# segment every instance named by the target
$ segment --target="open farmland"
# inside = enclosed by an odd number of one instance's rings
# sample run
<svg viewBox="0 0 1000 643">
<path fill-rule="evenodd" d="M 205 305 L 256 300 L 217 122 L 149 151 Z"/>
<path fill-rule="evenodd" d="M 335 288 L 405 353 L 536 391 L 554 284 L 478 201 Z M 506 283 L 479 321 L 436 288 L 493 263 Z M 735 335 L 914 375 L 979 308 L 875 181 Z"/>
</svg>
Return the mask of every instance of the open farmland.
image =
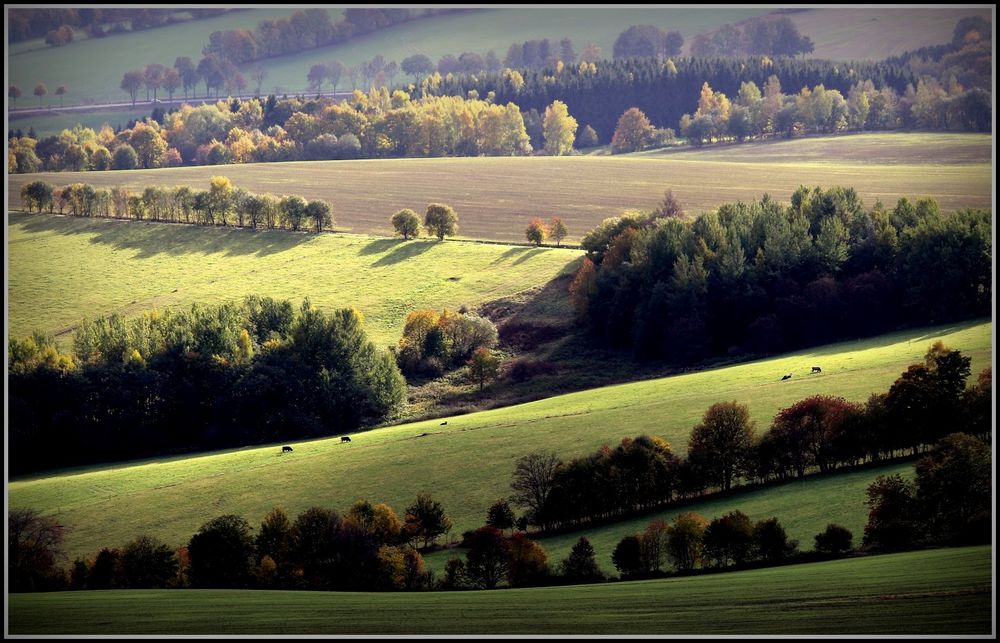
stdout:
<svg viewBox="0 0 1000 643">
<path fill-rule="evenodd" d="M 92 555 L 101 547 L 124 543 L 139 533 L 148 533 L 175 545 L 186 541 L 205 521 L 224 513 L 240 513 L 256 525 L 273 506 L 282 506 L 293 516 L 315 504 L 345 510 L 358 499 L 386 502 L 400 512 L 424 489 L 441 502 L 454 522 L 451 538 L 482 524 L 487 506 L 509 493 L 510 476 L 518 457 L 535 450 L 554 451 L 564 459 L 580 456 L 627 436 L 656 433 L 669 441 L 677 453 L 684 456 L 690 431 L 713 402 L 736 399 L 747 403 L 760 432 L 766 429 L 777 410 L 811 395 L 825 393 L 863 402 L 872 391 L 885 391 L 908 365 L 922 359 L 929 345 L 938 339 L 972 358 L 973 374 L 989 365 L 992 351 L 992 324 L 983 322 L 913 330 L 861 341 L 827 345 L 770 359 L 683 375 L 578 392 L 529 403 L 450 418 L 444 427 L 438 419 L 394 426 L 355 435 L 349 445 L 335 438 L 296 443 L 294 455 L 283 455 L 277 447 L 256 447 L 191 457 L 177 457 L 43 474 L 8 484 L 9 506 L 33 508 L 56 517 L 69 528 L 65 543 L 68 556 Z M 824 373 L 778 382 L 781 373 L 806 373 L 813 364 L 821 364 Z"/>
<path fill-rule="evenodd" d="M 296 307 L 306 297 L 321 308 L 356 307 L 365 315 L 368 334 L 381 346 L 397 343 L 407 314 L 416 308 L 475 306 L 544 284 L 564 272 L 575 269 L 581 251 L 568 249 L 515 247 L 501 245 L 374 238 L 368 236 L 243 230 L 36 215 L 12 214 L 8 219 L 9 297 L 8 323 L 11 335 L 21 338 L 36 330 L 57 335 L 62 344 L 68 344 L 69 334 L 84 319 L 113 313 L 134 314 L 153 307 L 162 309 L 239 299 L 251 293 L 291 300 Z"/>
<path fill-rule="evenodd" d="M 991 550 L 989 546 L 928 550 L 693 577 L 566 587 L 438 593 L 386 593 L 190 590 L 139 590 L 9 595 L 10 631 L 14 634 L 51 634 L 86 632 L 92 634 L 390 634 L 654 634 L 667 635 L 694 634 L 964 634 L 987 635 L 991 634 Z"/>
<path fill-rule="evenodd" d="M 459 237 L 523 242 L 526 225 L 535 217 L 561 216 L 570 230 L 567 244 L 578 240 L 606 217 L 619 215 L 625 209 L 653 210 L 669 187 L 688 213 L 697 214 L 731 201 L 759 199 L 764 192 L 785 203 L 800 185 L 854 187 L 868 207 L 878 200 L 890 207 L 900 198 L 934 197 L 945 212 L 967 207 L 991 206 L 991 137 L 987 135 L 881 134 L 792 141 L 787 145 L 761 144 L 754 163 L 699 159 L 706 151 L 677 152 L 660 156 L 636 155 L 620 157 L 495 157 L 296 162 L 120 171 L 11 175 L 8 180 L 11 204 L 20 204 L 20 186 L 35 179 L 63 185 L 81 181 L 104 187 L 122 186 L 140 192 L 148 185 L 170 186 L 186 184 L 206 190 L 213 175 L 226 175 L 237 186 L 251 191 L 301 195 L 308 199 L 323 199 L 332 204 L 336 230 L 391 235 L 390 215 L 406 206 L 422 213 L 429 202 L 449 203 L 459 213 Z M 890 163 L 871 162 L 851 151 L 854 144 L 875 135 Z M 973 162 L 948 164 L 938 159 L 950 151 Z M 812 161 L 786 160 L 790 154 L 813 157 Z"/>
</svg>

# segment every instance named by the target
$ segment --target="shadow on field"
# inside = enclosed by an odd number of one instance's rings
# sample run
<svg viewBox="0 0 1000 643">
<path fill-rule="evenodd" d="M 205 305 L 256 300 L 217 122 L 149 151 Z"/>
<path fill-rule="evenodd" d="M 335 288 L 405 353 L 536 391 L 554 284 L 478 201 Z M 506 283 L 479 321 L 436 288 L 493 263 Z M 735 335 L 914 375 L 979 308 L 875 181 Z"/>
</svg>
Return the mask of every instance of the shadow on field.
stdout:
<svg viewBox="0 0 1000 643">
<path fill-rule="evenodd" d="M 359 253 L 360 256 L 375 254 L 380 254 L 401 243 L 407 243 L 401 239 L 395 238 L 381 238 L 373 241 L 364 246 Z"/>
<path fill-rule="evenodd" d="M 27 232 L 53 232 L 66 235 L 88 234 L 91 243 L 108 245 L 117 248 L 137 251 L 136 258 L 148 258 L 162 254 L 178 256 L 196 253 L 235 256 L 254 254 L 264 256 L 283 252 L 311 239 L 313 235 L 301 232 L 279 231 L 255 231 L 247 229 L 214 227 L 186 224 L 159 223 L 40 215 L 12 214 L 8 216 L 11 224 L 22 225 Z M 105 225 L 95 225 L 98 220 Z"/>
<path fill-rule="evenodd" d="M 512 247 L 506 251 L 494 260 L 490 265 L 496 265 L 517 257 L 510 265 L 517 265 L 524 262 L 537 255 L 550 251 L 543 248 L 517 247 Z"/>
<path fill-rule="evenodd" d="M 372 246 L 379 247 L 386 249 L 395 245 L 397 246 L 391 251 L 371 264 L 371 267 L 379 267 L 391 265 L 398 263 L 422 254 L 435 246 L 439 242 L 435 241 L 406 241 L 391 239 L 386 240 L 378 240 L 372 242 L 362 250 L 360 254 L 373 254 L 375 250 L 368 251 Z M 384 243 L 388 241 L 392 243 Z"/>
</svg>

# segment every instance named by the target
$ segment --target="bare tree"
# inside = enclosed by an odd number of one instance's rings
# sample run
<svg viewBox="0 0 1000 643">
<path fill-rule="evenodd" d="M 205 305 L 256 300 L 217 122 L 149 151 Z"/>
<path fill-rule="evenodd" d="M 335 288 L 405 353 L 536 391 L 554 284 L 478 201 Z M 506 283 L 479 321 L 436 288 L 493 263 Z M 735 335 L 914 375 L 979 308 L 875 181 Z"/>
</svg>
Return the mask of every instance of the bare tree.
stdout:
<svg viewBox="0 0 1000 643">
<path fill-rule="evenodd" d="M 63 558 L 62 545 L 64 531 L 63 527 L 50 518 L 40 516 L 36 511 L 28 509 L 11 509 L 8 515 L 8 566 L 10 591 L 29 591 L 46 589 L 45 583 L 58 571 L 56 567 L 57 560 Z"/>
<path fill-rule="evenodd" d="M 514 492 L 512 499 L 518 504 L 528 507 L 536 522 L 544 527 L 547 523 L 544 513 L 544 506 L 552 486 L 554 472 L 560 463 L 558 456 L 554 453 L 533 452 L 518 459 L 515 468 L 511 485 Z"/>
</svg>

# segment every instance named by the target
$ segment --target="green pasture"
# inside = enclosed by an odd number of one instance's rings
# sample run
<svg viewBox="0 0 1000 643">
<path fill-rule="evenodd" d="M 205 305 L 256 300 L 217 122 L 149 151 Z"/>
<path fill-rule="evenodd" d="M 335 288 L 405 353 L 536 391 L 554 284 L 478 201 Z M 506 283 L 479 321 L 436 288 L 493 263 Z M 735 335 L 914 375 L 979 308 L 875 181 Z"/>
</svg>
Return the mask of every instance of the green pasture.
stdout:
<svg viewBox="0 0 1000 643">
<path fill-rule="evenodd" d="M 510 590 L 424 593 L 386 593 L 193 590 L 129 590 L 8 595 L 10 634 L 162 634 L 280 634 L 451 634 L 563 634 L 648 635 L 767 634 L 990 635 L 992 631 L 992 548 L 986 546 L 899 553 L 694 577 L 604 584 Z"/>
<path fill-rule="evenodd" d="M 250 292 L 293 301 L 296 307 L 306 296 L 320 308 L 356 307 L 364 314 L 369 335 L 382 347 L 398 342 L 407 313 L 419 308 L 476 308 L 479 304 L 547 283 L 561 273 L 575 269 L 580 250 L 519 247 L 492 244 L 439 242 L 435 239 L 410 240 L 343 234 L 324 234 L 213 228 L 175 224 L 160 224 L 11 213 L 8 220 L 8 331 L 17 338 L 38 330 L 54 334 L 68 347 L 70 334 L 83 319 L 115 313 L 133 314 L 152 308 L 167 309 L 239 299 Z"/>
<path fill-rule="evenodd" d="M 890 208 L 901 198 L 934 197 L 945 213 L 966 207 L 991 207 L 992 197 L 992 138 L 988 135 L 950 135 L 915 133 L 896 133 L 809 139 L 706 150 L 618 156 L 441 158 L 269 163 L 121 171 L 40 173 L 8 176 L 11 207 L 20 206 L 20 186 L 37 179 L 61 186 L 81 181 L 104 187 L 123 186 L 140 193 L 148 185 L 171 186 L 185 184 L 206 190 L 213 175 L 227 175 L 235 185 L 251 191 L 301 195 L 308 199 L 323 199 L 332 205 L 337 231 L 391 235 L 390 215 L 405 206 L 422 213 L 430 202 L 448 203 L 459 213 L 459 237 L 525 242 L 525 229 L 533 218 L 561 217 L 569 228 L 566 243 L 575 243 L 604 219 L 631 209 L 653 211 L 669 188 L 690 216 L 715 209 L 725 202 L 757 200 L 765 193 L 786 204 L 799 186 L 852 186 L 869 208 L 877 199 Z M 869 157 L 855 150 L 870 149 Z M 727 160 L 730 153 L 739 160 Z"/>
<path fill-rule="evenodd" d="M 447 540 L 455 543 L 463 531 L 482 525 L 488 505 L 509 494 L 510 477 L 518 457 L 533 451 L 555 451 L 563 460 L 588 454 L 605 443 L 617 444 L 621 438 L 653 433 L 667 439 L 679 455 L 685 455 L 689 433 L 712 403 L 734 399 L 748 404 L 759 431 L 765 430 L 778 410 L 813 394 L 831 394 L 862 402 L 873 392 L 886 390 L 909 364 L 921 360 L 929 345 L 938 339 L 972 357 L 973 374 L 989 365 L 992 353 L 992 326 L 989 320 L 896 333 L 866 340 L 823 346 L 759 361 L 676 376 L 577 392 L 521 405 L 382 428 L 354 435 L 349 445 L 335 438 L 294 443 L 295 453 L 283 454 L 277 445 L 45 473 L 8 484 L 9 506 L 31 508 L 56 517 L 68 528 L 65 545 L 69 556 L 93 556 L 100 547 L 121 545 L 141 533 L 148 533 L 176 546 L 188 540 L 204 522 L 219 515 L 237 513 L 256 525 L 273 506 L 282 506 L 293 516 L 313 505 L 345 510 L 359 498 L 388 503 L 400 514 L 420 491 L 428 491 L 442 503 L 455 525 Z M 773 513 L 786 522 L 796 520 L 794 511 Z M 752 510 L 755 516 L 772 513 L 764 502 Z M 826 499 L 836 491 L 803 492 Z M 795 536 L 805 540 L 816 521 Z M 809 374 L 813 365 L 822 366 L 823 373 Z M 793 379 L 781 382 L 779 377 L 791 371 Z"/>
<path fill-rule="evenodd" d="M 150 115 L 152 110 L 148 107 L 137 108 L 125 107 L 114 109 L 105 109 L 95 108 L 77 111 L 32 112 L 27 115 L 15 115 L 8 113 L 8 129 L 15 131 L 20 130 L 26 136 L 33 127 L 39 139 L 51 135 L 57 135 L 65 129 L 72 129 L 78 124 L 98 132 L 105 123 L 113 128 L 125 128 L 130 120 L 139 120 Z"/>
</svg>

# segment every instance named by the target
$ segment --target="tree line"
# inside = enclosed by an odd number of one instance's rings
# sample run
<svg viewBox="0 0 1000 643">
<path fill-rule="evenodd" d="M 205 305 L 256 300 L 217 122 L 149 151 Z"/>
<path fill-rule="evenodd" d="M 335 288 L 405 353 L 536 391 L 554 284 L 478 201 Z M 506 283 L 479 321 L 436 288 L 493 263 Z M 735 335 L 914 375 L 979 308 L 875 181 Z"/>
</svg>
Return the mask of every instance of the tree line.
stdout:
<svg viewBox="0 0 1000 643">
<path fill-rule="evenodd" d="M 345 8 L 342 19 L 334 22 L 326 9 L 297 10 L 287 19 L 267 19 L 259 21 L 254 30 L 238 29 L 213 32 L 203 50 L 204 55 L 215 55 L 237 65 L 260 59 L 293 54 L 305 50 L 333 45 L 398 24 L 420 19 L 465 10 L 443 8 L 433 9 L 382 8 Z"/>
<path fill-rule="evenodd" d="M 230 513 L 205 522 L 182 546 L 172 547 L 145 533 L 118 547 L 104 547 L 92 557 L 75 559 L 68 572 L 59 566 L 63 528 L 32 510 L 13 509 L 7 518 L 11 534 L 8 562 L 11 591 L 189 588 L 329 590 L 414 590 L 432 587 L 433 574 L 425 569 L 421 551 L 450 529 L 451 523 L 442 506 L 427 493 L 419 493 L 401 519 L 389 504 L 359 500 L 345 513 L 317 506 L 306 509 L 293 519 L 283 507 L 274 507 L 255 530 L 244 517 Z"/>
<path fill-rule="evenodd" d="M 12 43 L 45 36 L 46 44 L 60 46 L 71 42 L 74 30 L 84 30 L 91 38 L 99 38 L 111 34 L 140 31 L 177 22 L 176 9 L 157 9 L 153 8 L 135 9 L 96 7 L 92 8 L 12 8 L 7 12 L 8 28 L 8 42 Z M 208 8 L 183 10 L 194 19 L 214 17 L 237 9 Z M 106 32 L 103 25 L 112 24 Z"/>
<path fill-rule="evenodd" d="M 9 338 L 9 380 L 10 448 L 19 455 L 10 470 L 15 474 L 80 464 L 334 434 L 380 422 L 396 414 L 405 400 L 405 381 L 390 353 L 378 349 L 367 337 L 360 312 L 348 307 L 324 313 L 305 300 L 297 311 L 289 301 L 251 295 L 240 302 L 206 306 L 197 304 L 178 312 L 149 311 L 128 320 L 117 314 L 83 322 L 75 334 L 72 354 L 59 353 L 52 338 L 37 333 L 25 339 Z"/>
<path fill-rule="evenodd" d="M 167 187 L 148 186 L 139 194 L 122 187 L 102 188 L 81 182 L 59 187 L 43 181 L 33 181 L 22 186 L 20 193 L 21 201 L 29 211 L 66 214 L 71 216 L 165 222 L 257 229 L 289 229 L 295 231 L 311 228 L 320 233 L 334 224 L 331 206 L 323 200 L 308 201 L 297 195 L 277 197 L 270 194 L 255 194 L 234 186 L 226 176 L 211 177 L 209 190 L 193 189 L 189 186 Z"/>
<path fill-rule="evenodd" d="M 992 536 L 991 497 L 992 459 L 989 444 L 980 438 L 963 433 L 951 433 L 937 441 L 915 464 L 915 480 L 911 481 L 898 474 L 877 477 L 866 489 L 868 516 L 860 549 L 869 552 L 899 551 L 921 547 L 988 544 Z M 799 553 L 797 541 L 790 538 L 776 517 L 754 522 L 743 511 L 735 510 L 709 521 L 696 512 L 682 512 L 669 524 L 662 520 L 651 521 L 643 532 L 625 536 L 617 544 L 611 557 L 622 578 L 645 578 L 664 575 L 664 565 L 670 562 L 678 574 L 690 573 L 698 569 L 720 569 L 807 561 L 845 554 L 854 549 L 854 534 L 843 526 L 832 523 L 814 537 L 814 548 L 811 554 Z"/>
<path fill-rule="evenodd" d="M 766 433 L 758 435 L 747 405 L 733 401 L 713 404 L 690 434 L 686 460 L 676 456 L 668 442 L 654 435 L 623 439 L 615 448 L 605 444 L 595 453 L 563 462 L 555 453 L 535 452 L 519 458 L 511 482 L 514 502 L 525 509 L 522 523 L 546 530 L 579 528 L 590 523 L 619 520 L 627 516 L 702 497 L 709 493 L 728 492 L 742 483 L 761 485 L 803 476 L 813 471 L 826 472 L 915 453 L 952 433 L 963 432 L 987 441 L 992 431 L 990 405 L 992 390 L 991 369 L 983 370 L 976 383 L 965 386 L 972 360 L 938 342 L 930 347 L 923 363 L 911 365 L 885 393 L 874 393 L 862 404 L 827 395 L 814 395 L 779 411 Z"/>
<path fill-rule="evenodd" d="M 990 314 L 992 272 L 992 223 L 990 210 L 964 209 L 948 216 L 941 213 L 934 199 L 900 200 L 890 209 L 878 202 L 866 209 L 853 188 L 802 188 L 794 193 L 786 207 L 765 194 L 759 201 L 725 204 L 692 220 L 682 218 L 681 206 L 669 191 L 660 207 L 652 213 L 630 213 L 609 219 L 583 237 L 581 245 L 588 253 L 570 287 L 571 299 L 579 319 L 595 338 L 611 346 L 629 348 L 638 357 L 690 364 L 710 356 L 775 353 L 849 337 L 871 336 L 894 328 L 966 319 Z"/>
</svg>

